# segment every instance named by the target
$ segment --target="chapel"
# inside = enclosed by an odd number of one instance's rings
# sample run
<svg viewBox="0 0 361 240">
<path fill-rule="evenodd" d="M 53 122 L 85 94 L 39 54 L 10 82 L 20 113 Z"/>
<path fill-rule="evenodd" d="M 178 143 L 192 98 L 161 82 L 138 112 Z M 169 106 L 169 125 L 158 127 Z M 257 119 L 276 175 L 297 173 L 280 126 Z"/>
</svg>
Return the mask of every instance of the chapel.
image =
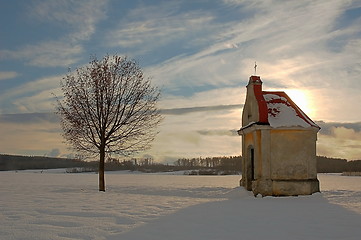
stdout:
<svg viewBox="0 0 361 240">
<path fill-rule="evenodd" d="M 308 195 L 319 191 L 319 182 L 317 178 L 316 157 L 316 149 L 317 133 L 321 128 L 307 116 L 291 99 L 284 91 L 262 91 L 262 82 L 260 76 L 251 76 L 248 83 L 246 97 L 242 115 L 242 126 L 238 132 L 242 137 L 242 177 L 240 184 L 248 190 L 253 192 L 255 196 L 259 194 L 263 196 L 285 196 Z"/>
</svg>

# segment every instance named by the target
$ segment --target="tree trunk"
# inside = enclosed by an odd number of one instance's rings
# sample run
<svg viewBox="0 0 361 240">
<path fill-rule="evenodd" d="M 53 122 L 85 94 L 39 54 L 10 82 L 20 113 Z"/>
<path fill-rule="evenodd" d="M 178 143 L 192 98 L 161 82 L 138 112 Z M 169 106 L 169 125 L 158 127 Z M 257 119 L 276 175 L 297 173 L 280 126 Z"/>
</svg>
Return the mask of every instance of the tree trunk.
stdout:
<svg viewBox="0 0 361 240">
<path fill-rule="evenodd" d="M 102 146 L 100 148 L 100 152 L 99 169 L 98 173 L 99 177 L 99 191 L 101 191 L 105 192 L 105 179 L 104 174 L 105 166 L 104 168 L 105 156 L 105 148 L 106 147 Z"/>
</svg>

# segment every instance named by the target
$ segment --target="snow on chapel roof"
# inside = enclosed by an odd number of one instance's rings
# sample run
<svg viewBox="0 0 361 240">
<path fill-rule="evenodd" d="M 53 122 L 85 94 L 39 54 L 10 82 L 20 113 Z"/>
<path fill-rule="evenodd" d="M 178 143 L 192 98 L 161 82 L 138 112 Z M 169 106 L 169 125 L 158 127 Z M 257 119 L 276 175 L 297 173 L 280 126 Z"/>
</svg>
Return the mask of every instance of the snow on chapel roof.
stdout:
<svg viewBox="0 0 361 240">
<path fill-rule="evenodd" d="M 320 127 L 309 118 L 291 99 L 285 92 L 281 91 L 262 91 L 262 82 L 259 76 L 250 76 L 250 83 L 259 85 L 254 87 L 254 93 L 256 97 L 259 109 L 259 123 L 268 124 L 273 128 L 284 127 L 305 127 L 303 128 L 314 127 L 320 129 Z"/>
<path fill-rule="evenodd" d="M 298 126 L 306 128 L 309 127 L 314 127 L 319 128 L 319 126 L 312 121 L 291 99 L 285 92 L 272 92 L 262 91 L 262 95 L 266 102 L 267 108 L 268 121 L 271 127 L 285 127 Z"/>
</svg>

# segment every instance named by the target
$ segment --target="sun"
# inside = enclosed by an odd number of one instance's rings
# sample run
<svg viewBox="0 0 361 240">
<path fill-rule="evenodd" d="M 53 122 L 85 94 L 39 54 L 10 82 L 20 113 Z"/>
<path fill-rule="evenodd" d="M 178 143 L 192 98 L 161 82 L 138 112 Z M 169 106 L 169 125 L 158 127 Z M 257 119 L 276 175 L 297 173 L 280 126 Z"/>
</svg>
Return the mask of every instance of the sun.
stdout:
<svg viewBox="0 0 361 240">
<path fill-rule="evenodd" d="M 311 105 L 312 101 L 310 99 L 311 97 L 307 90 L 291 89 L 284 90 L 290 98 L 296 103 L 299 108 L 309 116 L 312 117 L 314 112 L 314 110 L 312 104 Z"/>
</svg>

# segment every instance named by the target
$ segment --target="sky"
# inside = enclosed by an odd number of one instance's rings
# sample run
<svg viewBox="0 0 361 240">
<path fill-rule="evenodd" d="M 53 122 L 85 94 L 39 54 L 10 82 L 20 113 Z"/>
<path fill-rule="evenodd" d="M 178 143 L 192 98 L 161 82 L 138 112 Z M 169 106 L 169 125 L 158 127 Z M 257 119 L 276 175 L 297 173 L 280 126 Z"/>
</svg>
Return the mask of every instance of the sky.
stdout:
<svg viewBox="0 0 361 240">
<path fill-rule="evenodd" d="M 90 56 L 95 55 L 100 58 L 107 54 L 115 54 L 127 56 L 138 61 L 146 76 L 152 78 L 152 83 L 162 89 L 162 98 L 158 106 L 163 110 L 164 120 L 159 128 L 160 132 L 149 151 L 141 153 L 158 161 L 171 162 L 179 158 L 241 155 L 241 138 L 236 132 L 241 126 L 241 116 L 248 79 L 254 72 L 255 60 L 257 64 L 257 75 L 261 76 L 264 91 L 285 91 L 303 111 L 321 127 L 317 143 L 317 154 L 351 160 L 361 159 L 361 52 L 361 0 L 287 1 L 266 0 L 260 1 L 237 0 L 209 1 L 205 0 L 191 1 L 166 0 L 168 1 L 66 0 L 15 0 L 0 2 L 0 140 L 0 153 L 66 157 L 74 154 L 63 141 L 58 118 L 53 114 L 55 105 L 54 94 L 61 97 L 60 82 L 68 70 L 83 66 L 89 62 Z"/>
</svg>

